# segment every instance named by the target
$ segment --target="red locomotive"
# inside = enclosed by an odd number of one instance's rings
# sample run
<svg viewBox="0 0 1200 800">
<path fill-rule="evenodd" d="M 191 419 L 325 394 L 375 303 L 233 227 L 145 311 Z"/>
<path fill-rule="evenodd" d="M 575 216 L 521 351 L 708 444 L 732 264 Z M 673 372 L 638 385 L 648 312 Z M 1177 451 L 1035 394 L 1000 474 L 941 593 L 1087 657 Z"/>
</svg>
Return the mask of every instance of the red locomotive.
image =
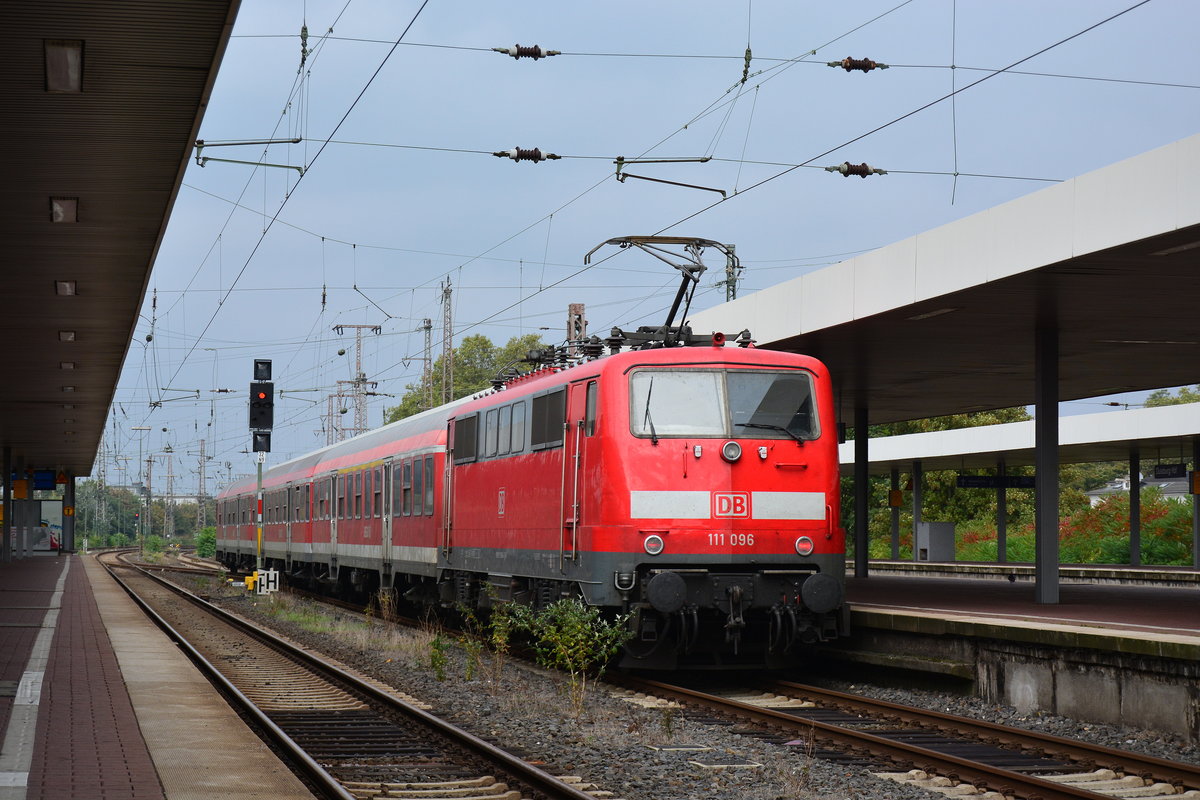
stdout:
<svg viewBox="0 0 1200 800">
<path fill-rule="evenodd" d="M 364 594 L 384 589 L 425 604 L 484 606 L 501 599 L 541 606 L 570 595 L 615 612 L 632 612 L 633 636 L 621 664 L 649 668 L 740 666 L 781 663 L 797 644 L 828 640 L 848 632 L 844 592 L 844 534 L 839 524 L 838 438 L 830 380 L 824 365 L 811 357 L 755 348 L 746 331 L 733 346 L 717 333 L 700 343 L 685 326 L 668 326 L 609 337 L 610 356 L 594 336 L 573 361 L 544 365 L 485 394 L 430 410 L 272 468 L 264 476 L 263 557 L 292 581 L 319 582 Z M 256 554 L 255 480 L 243 480 L 218 497 L 218 557 L 231 567 L 253 566 Z"/>
</svg>

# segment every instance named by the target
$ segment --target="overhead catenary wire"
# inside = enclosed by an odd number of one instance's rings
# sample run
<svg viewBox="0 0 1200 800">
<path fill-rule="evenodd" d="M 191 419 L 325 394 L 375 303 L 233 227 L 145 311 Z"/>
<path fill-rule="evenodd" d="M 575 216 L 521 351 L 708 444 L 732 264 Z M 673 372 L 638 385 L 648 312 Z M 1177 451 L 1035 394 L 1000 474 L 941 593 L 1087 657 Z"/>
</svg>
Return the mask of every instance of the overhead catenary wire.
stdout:
<svg viewBox="0 0 1200 800">
<path fill-rule="evenodd" d="M 313 164 L 319 159 L 333 137 L 356 107 L 389 60 L 403 38 L 411 28 L 431 0 L 423 0 L 395 43 L 382 60 L 331 132 L 329 136 L 313 156 L 312 160 L 308 163 L 305 175 L 298 176 L 296 187 L 311 170 Z M 231 283 L 230 291 L 235 286 L 250 265 L 275 221 L 293 195 L 294 187 L 283 199 L 258 238 L 239 271 Z M 220 306 L 210 317 L 197 339 L 197 344 L 205 335 L 215 320 L 220 309 Z M 179 374 L 177 369 L 172 381 Z"/>
<path fill-rule="evenodd" d="M 947 173 L 938 173 L 930 171 L 924 171 L 914 170 L 909 172 L 913 174 L 949 174 Z M 888 170 L 894 173 L 900 173 L 905 172 L 900 170 L 896 170 Z M 1001 177 L 1014 177 L 1020 180 L 1019 176 L 998 176 Z M 475 260 L 478 256 L 471 256 L 471 260 Z M 1034 179 L 1037 180 L 1050 180 L 1048 179 Z M 544 222 L 548 218 L 543 218 Z M 742 160 L 739 160 L 739 163 L 742 163 Z M 996 176 L 988 176 L 991 177 L 998 177 Z M 420 316 L 419 315 L 411 315 L 414 316 Z M 813 168 L 819 168 L 818 166 Z"/>
</svg>

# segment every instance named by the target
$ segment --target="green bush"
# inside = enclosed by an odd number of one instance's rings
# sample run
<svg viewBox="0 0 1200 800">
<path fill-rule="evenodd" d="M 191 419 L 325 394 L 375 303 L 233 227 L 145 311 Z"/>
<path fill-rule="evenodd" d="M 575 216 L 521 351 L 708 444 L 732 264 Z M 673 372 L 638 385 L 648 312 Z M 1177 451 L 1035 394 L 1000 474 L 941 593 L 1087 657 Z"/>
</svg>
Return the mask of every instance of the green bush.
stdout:
<svg viewBox="0 0 1200 800">
<path fill-rule="evenodd" d="M 602 617 L 598 608 L 587 605 L 577 598 L 566 598 L 551 604 L 538 612 L 525 614 L 523 625 L 532 635 L 538 662 L 544 667 L 562 670 L 570 675 L 569 691 L 571 703 L 577 718 L 583 711 L 589 674 L 601 675 L 608 661 L 615 655 L 632 634 L 627 628 L 628 614 L 610 621 Z"/>
<path fill-rule="evenodd" d="M 195 546 L 197 555 L 204 558 L 211 558 L 215 556 L 216 550 L 216 531 L 215 527 L 209 526 L 202 529 L 195 537 Z"/>
<path fill-rule="evenodd" d="M 163 539 L 157 535 L 152 535 L 147 537 L 146 537 L 144 546 L 145 552 L 153 554 L 162 553 L 164 548 Z"/>
<path fill-rule="evenodd" d="M 1129 495 L 1119 494 L 1105 499 L 1094 507 L 1076 503 L 1062 507 L 1062 511 L 1075 510 L 1063 516 L 1059 528 L 1059 561 L 1068 564 L 1126 564 L 1130 562 Z M 1141 562 L 1150 565 L 1190 566 L 1192 562 L 1192 512 L 1190 503 L 1167 500 L 1158 489 L 1144 489 L 1141 498 Z M 956 529 L 956 558 L 961 561 L 997 562 L 998 545 L 994 520 L 973 520 L 960 523 Z M 1007 560 L 1011 562 L 1034 562 L 1036 540 L 1034 525 L 1028 522 L 1023 524 L 1010 523 L 1007 535 Z M 890 559 L 890 532 L 874 532 L 868 546 L 872 559 Z M 901 558 L 911 558 L 911 522 L 908 529 L 902 527 Z"/>
</svg>

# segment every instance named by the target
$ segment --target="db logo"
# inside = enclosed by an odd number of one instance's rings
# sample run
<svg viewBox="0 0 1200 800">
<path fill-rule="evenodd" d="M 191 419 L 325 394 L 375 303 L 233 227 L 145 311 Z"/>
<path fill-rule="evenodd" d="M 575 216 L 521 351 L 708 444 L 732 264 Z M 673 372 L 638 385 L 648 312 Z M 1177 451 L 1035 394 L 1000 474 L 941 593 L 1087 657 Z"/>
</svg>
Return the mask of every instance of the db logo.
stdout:
<svg viewBox="0 0 1200 800">
<path fill-rule="evenodd" d="M 750 507 L 749 494 L 744 492 L 733 492 L 731 493 L 713 493 L 714 517 L 739 517 L 744 518 L 750 516 Z"/>
</svg>

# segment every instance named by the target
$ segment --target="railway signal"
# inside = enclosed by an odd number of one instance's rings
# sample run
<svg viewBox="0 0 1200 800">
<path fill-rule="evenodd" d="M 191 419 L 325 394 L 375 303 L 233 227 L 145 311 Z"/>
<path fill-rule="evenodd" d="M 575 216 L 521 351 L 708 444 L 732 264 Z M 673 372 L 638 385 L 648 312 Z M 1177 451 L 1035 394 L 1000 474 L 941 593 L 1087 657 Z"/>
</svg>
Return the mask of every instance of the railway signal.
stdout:
<svg viewBox="0 0 1200 800">
<path fill-rule="evenodd" d="M 249 429 L 256 431 L 270 431 L 273 427 L 273 382 L 257 381 L 250 384 L 250 400 Z"/>
</svg>

